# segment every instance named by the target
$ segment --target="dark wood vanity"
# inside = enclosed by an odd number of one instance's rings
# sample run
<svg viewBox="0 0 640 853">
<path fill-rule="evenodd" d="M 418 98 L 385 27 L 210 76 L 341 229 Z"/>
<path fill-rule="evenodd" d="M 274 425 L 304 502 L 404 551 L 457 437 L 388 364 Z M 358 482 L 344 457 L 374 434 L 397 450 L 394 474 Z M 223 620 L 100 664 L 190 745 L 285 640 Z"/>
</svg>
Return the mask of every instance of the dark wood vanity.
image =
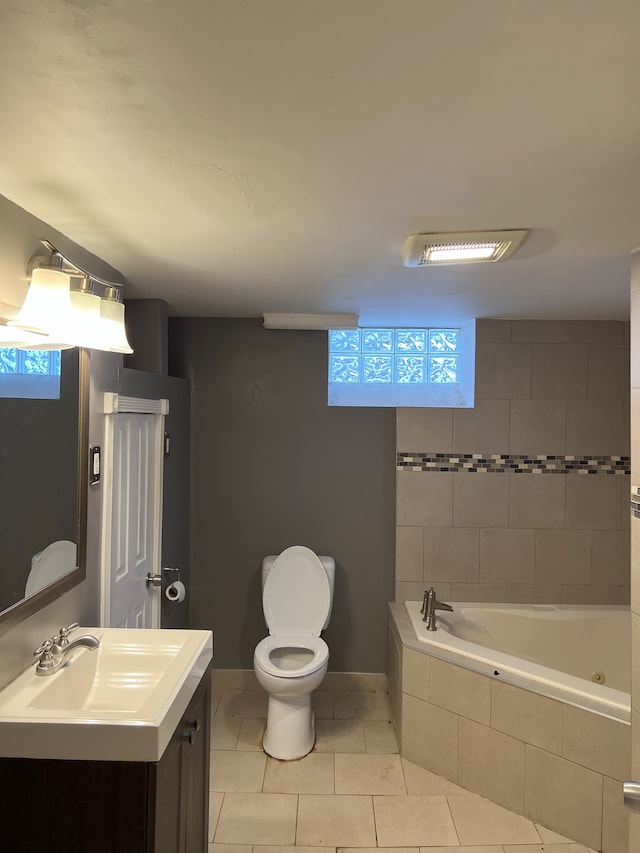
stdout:
<svg viewBox="0 0 640 853">
<path fill-rule="evenodd" d="M 13 853 L 207 853 L 211 699 L 210 672 L 206 671 L 160 760 L 156 762 L 98 761 L 12 758 L 0 758 L 0 801 L 4 818 L 0 834 L 0 849 Z"/>
</svg>

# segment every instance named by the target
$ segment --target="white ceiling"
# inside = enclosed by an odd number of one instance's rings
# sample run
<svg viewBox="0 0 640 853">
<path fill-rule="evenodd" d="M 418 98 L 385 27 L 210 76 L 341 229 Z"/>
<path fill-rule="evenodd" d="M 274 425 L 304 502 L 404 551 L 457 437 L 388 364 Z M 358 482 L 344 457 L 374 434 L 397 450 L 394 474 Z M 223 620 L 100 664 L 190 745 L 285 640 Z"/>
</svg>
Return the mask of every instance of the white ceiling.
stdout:
<svg viewBox="0 0 640 853">
<path fill-rule="evenodd" d="M 160 296 L 179 315 L 258 316 L 264 312 L 357 312 L 363 324 L 408 324 L 471 317 L 621 318 L 628 316 L 629 254 L 640 242 L 640 2 L 634 0 L 245 0 L 2 0 L 0 11 L 0 192 L 123 272 L 128 281 L 127 296 Z M 401 246 L 408 233 L 530 227 L 532 234 L 514 259 L 496 264 L 420 270 L 402 268 Z"/>
</svg>

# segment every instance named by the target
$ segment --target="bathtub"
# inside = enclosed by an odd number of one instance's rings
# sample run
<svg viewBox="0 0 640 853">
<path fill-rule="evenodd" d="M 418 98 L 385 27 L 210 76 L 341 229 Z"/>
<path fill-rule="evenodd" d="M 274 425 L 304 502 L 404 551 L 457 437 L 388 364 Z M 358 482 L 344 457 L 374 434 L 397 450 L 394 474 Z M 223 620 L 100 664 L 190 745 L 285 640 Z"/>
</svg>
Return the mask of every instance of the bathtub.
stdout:
<svg viewBox="0 0 640 853">
<path fill-rule="evenodd" d="M 420 614 L 421 603 L 410 601 L 404 603 L 416 638 L 410 644 L 414 649 L 485 675 L 627 724 L 630 720 L 630 612 L 627 606 L 528 605 L 524 604 L 452 603 L 454 613 L 437 611 L 437 631 L 428 632 Z"/>
</svg>

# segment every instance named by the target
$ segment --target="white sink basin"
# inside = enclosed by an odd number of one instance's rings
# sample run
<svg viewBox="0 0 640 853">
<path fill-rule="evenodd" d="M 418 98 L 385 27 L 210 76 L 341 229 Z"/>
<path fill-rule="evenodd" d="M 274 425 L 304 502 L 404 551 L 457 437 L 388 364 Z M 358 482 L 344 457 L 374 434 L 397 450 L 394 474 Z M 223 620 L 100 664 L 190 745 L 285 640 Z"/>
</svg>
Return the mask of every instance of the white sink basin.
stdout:
<svg viewBox="0 0 640 853">
<path fill-rule="evenodd" d="M 35 664 L 0 692 L 0 755 L 8 757 L 55 758 L 98 760 L 154 761 L 159 759 L 212 658 L 213 635 L 208 631 L 95 628 L 77 628 L 70 640 L 89 632 L 101 640 L 98 649 L 79 648 L 73 651 L 69 663 L 52 676 L 35 675 Z"/>
</svg>

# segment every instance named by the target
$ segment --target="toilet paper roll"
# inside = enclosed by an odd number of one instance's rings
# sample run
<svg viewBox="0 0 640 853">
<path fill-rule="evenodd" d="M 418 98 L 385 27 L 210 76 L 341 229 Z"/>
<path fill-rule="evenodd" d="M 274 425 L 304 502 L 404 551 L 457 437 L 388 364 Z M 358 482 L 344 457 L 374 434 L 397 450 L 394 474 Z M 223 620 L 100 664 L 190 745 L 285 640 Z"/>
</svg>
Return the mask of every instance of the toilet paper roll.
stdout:
<svg viewBox="0 0 640 853">
<path fill-rule="evenodd" d="M 185 598 L 186 592 L 184 584 L 180 581 L 176 581 L 167 586 L 165 593 L 167 599 L 172 602 L 182 602 Z"/>
</svg>

